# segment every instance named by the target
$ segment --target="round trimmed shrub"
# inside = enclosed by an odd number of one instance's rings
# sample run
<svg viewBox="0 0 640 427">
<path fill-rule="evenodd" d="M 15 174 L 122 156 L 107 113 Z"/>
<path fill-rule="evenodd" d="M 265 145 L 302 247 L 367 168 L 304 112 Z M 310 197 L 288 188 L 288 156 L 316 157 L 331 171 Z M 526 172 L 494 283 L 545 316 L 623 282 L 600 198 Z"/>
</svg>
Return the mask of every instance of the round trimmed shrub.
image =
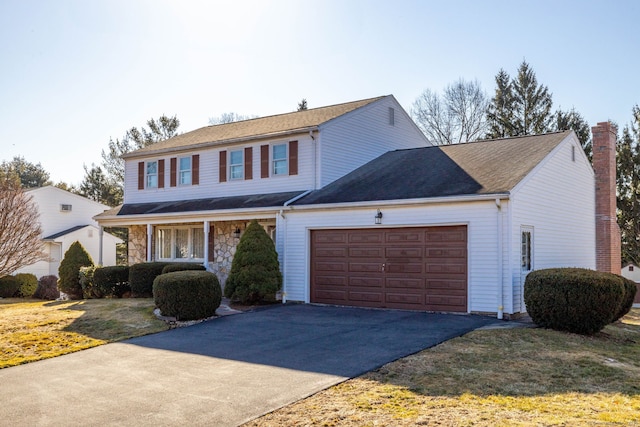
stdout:
<svg viewBox="0 0 640 427">
<path fill-rule="evenodd" d="M 58 271 L 59 280 L 58 281 L 58 289 L 68 295 L 70 299 L 83 299 L 83 290 L 80 281 L 79 272 L 81 267 L 86 267 L 93 266 L 94 264 L 89 254 L 80 243 L 76 240 L 65 253 L 64 257 L 60 264 Z"/>
<path fill-rule="evenodd" d="M 29 273 L 20 273 L 15 275 L 15 277 L 19 283 L 19 287 L 15 295 L 16 297 L 29 298 L 33 296 L 36 290 L 38 285 L 38 281 L 37 277 L 33 274 Z"/>
<path fill-rule="evenodd" d="M 633 305 L 637 290 L 637 287 L 635 282 L 629 279 L 620 276 L 623 282 L 624 290 L 624 294 L 623 301 L 618 312 L 614 315 L 613 322 L 617 321 L 626 315 L 631 309 Z"/>
<path fill-rule="evenodd" d="M 57 287 L 58 278 L 54 275 L 48 275 L 46 276 L 42 276 L 38 281 L 38 285 L 33 297 L 38 299 L 49 300 L 55 300 L 60 297 L 60 293 Z"/>
<path fill-rule="evenodd" d="M 11 298 L 15 295 L 18 290 L 20 286 L 20 282 L 18 280 L 15 276 L 8 275 L 6 276 L 0 277 L 0 297 L 5 298 Z"/>
<path fill-rule="evenodd" d="M 235 301 L 239 301 L 244 304 L 251 304 L 266 299 L 275 299 L 275 294 L 282 286 L 282 275 L 280 271 L 278 257 L 272 240 L 256 220 L 253 220 L 242 235 L 232 262 L 232 268 L 225 284 L 225 296 Z"/>
<path fill-rule="evenodd" d="M 164 267 L 171 263 L 165 262 L 149 262 L 147 263 L 141 263 L 130 266 L 129 271 L 129 285 L 131 289 L 132 296 L 137 298 L 142 297 L 152 297 L 154 279 L 161 274 Z"/>
<path fill-rule="evenodd" d="M 588 335 L 598 332 L 613 320 L 623 301 L 624 289 L 622 277 L 612 274 L 577 268 L 554 268 L 534 271 L 527 276 L 524 287 L 524 298 L 528 313 L 534 322 L 542 327 Z"/>
<path fill-rule="evenodd" d="M 196 271 L 205 271 L 206 269 L 204 265 L 195 263 L 189 263 L 183 262 L 185 263 L 172 263 L 165 266 L 162 270 L 162 275 L 170 272 L 195 270 Z"/>
<path fill-rule="evenodd" d="M 109 266 L 96 268 L 93 278 L 93 282 L 95 289 L 105 297 L 115 297 L 120 298 L 127 293 L 131 291 L 129 284 L 129 278 L 130 270 L 129 266 L 122 265 L 118 266 Z"/>
<path fill-rule="evenodd" d="M 157 276 L 153 285 L 153 297 L 156 305 L 164 316 L 174 317 L 178 320 L 192 320 L 201 319 L 213 316 L 221 301 L 221 290 L 217 275 L 204 271 L 190 271 L 171 272 Z"/>
</svg>

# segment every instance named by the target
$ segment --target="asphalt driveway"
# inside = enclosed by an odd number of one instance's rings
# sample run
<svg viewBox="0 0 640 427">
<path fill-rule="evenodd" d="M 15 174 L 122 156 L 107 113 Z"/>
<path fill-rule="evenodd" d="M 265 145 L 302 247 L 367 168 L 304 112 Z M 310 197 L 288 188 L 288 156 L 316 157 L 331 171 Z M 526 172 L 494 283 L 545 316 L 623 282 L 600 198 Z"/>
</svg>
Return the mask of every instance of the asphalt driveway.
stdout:
<svg viewBox="0 0 640 427">
<path fill-rule="evenodd" d="M 482 326 L 497 322 L 495 318 L 469 315 L 454 315 L 302 305 L 281 305 L 253 312 L 224 317 L 196 325 L 102 346 L 52 359 L 0 370 L 0 419 L 12 425 L 53 426 L 125 425 L 146 426 L 178 425 L 235 426 L 333 385 Z"/>
</svg>

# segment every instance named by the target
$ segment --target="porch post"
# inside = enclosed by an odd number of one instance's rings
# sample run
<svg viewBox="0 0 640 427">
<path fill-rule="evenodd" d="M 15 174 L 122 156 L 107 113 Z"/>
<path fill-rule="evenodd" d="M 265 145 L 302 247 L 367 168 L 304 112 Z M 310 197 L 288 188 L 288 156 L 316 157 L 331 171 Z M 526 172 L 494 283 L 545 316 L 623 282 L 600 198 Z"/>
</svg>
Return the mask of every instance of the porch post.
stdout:
<svg viewBox="0 0 640 427">
<path fill-rule="evenodd" d="M 99 248 L 98 265 L 101 266 L 103 265 L 103 240 L 104 230 L 102 226 L 100 226 L 99 231 Z"/>
<path fill-rule="evenodd" d="M 209 251 L 209 241 L 210 235 L 209 237 L 210 222 L 208 221 L 204 221 L 204 243 L 203 241 L 204 247 L 204 259 L 203 263 L 206 269 L 208 270 Z"/>
<path fill-rule="evenodd" d="M 147 224 L 147 249 L 146 254 L 147 262 L 151 262 L 152 260 L 152 241 L 153 237 L 152 235 L 153 231 L 153 227 L 152 224 Z"/>
</svg>

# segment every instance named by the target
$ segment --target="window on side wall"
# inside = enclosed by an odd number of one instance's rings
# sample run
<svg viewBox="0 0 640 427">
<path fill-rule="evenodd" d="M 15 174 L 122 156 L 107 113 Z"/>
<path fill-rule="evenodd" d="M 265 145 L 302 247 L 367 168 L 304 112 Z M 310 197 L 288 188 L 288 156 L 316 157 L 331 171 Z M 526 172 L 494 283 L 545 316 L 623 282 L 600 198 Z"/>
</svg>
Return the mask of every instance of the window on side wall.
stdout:
<svg viewBox="0 0 640 427">
<path fill-rule="evenodd" d="M 191 161 L 191 157 L 185 157 L 179 159 L 179 185 L 191 185 L 192 169 Z"/>
<path fill-rule="evenodd" d="M 279 144 L 273 146 L 272 151 L 272 161 L 273 175 L 288 175 L 287 150 L 287 144 Z"/>
<path fill-rule="evenodd" d="M 146 163 L 146 188 L 158 188 L 158 161 L 150 161 Z"/>
<path fill-rule="evenodd" d="M 244 169 L 243 162 L 243 150 L 237 150 L 229 152 L 229 158 L 230 180 L 238 180 L 243 179 L 243 173 Z"/>
</svg>

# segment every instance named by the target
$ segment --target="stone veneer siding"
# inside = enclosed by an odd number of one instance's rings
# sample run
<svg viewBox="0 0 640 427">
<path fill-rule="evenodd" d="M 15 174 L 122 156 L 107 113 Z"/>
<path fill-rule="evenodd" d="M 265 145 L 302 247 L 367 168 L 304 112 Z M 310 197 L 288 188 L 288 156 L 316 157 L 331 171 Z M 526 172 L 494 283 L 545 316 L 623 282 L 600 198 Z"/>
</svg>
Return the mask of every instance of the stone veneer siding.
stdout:
<svg viewBox="0 0 640 427">
<path fill-rule="evenodd" d="M 146 225 L 134 225 L 129 227 L 128 239 L 128 261 L 129 265 L 144 262 L 146 261 L 146 248 L 147 244 L 146 229 Z"/>
</svg>

